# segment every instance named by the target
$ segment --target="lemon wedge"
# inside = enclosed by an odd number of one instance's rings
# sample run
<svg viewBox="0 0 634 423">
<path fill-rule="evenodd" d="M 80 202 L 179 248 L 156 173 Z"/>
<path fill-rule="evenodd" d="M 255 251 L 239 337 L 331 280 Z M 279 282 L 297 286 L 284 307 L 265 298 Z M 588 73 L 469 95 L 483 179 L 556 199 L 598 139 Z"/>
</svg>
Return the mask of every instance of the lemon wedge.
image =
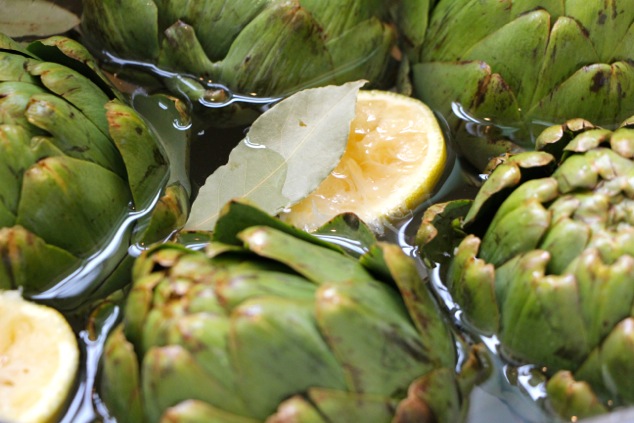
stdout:
<svg viewBox="0 0 634 423">
<path fill-rule="evenodd" d="M 382 233 L 385 223 L 406 217 L 427 198 L 442 175 L 446 160 L 446 152 L 444 135 L 436 118 L 430 108 L 419 100 L 391 92 L 375 90 L 371 91 L 361 90 L 357 98 L 355 117 L 351 123 L 347 147 L 337 167 L 310 195 L 280 214 L 281 219 L 304 230 L 312 231 L 338 214 L 344 212 L 353 212 L 378 233 Z"/>
<path fill-rule="evenodd" d="M 56 421 L 65 404 L 74 383 L 79 361 L 79 349 L 74 333 L 64 317 L 55 309 L 24 300 L 18 291 L 0 291 L 0 420 L 15 423 L 27 422 L 34 423 Z"/>
</svg>

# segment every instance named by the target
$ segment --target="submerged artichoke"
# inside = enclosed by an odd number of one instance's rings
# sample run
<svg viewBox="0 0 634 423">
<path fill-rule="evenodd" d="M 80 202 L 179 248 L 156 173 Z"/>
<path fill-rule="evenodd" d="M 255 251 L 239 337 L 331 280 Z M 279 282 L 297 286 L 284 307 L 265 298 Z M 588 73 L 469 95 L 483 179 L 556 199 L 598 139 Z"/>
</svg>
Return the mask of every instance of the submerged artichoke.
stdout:
<svg viewBox="0 0 634 423">
<path fill-rule="evenodd" d="M 320 422 L 459 421 L 464 410 L 463 399 L 479 372 L 474 355 L 457 364 L 453 338 L 426 286 L 421 282 L 413 262 L 395 245 L 371 243 L 369 252 L 358 259 L 338 247 L 290 227 L 245 204 L 232 203 L 218 221 L 211 243 L 198 252 L 178 244 L 159 244 L 142 255 L 135 264 L 133 286 L 125 305 L 123 321 L 108 338 L 104 353 L 101 396 L 111 413 L 121 422 L 206 422 L 309 421 Z M 350 215 L 329 227 L 344 224 L 368 238 L 371 232 Z M 461 363 L 465 371 L 457 378 L 454 368 Z"/>
<path fill-rule="evenodd" d="M 41 291 L 84 267 L 86 259 L 91 258 L 97 266 L 89 271 L 106 276 L 115 269 L 117 261 L 106 265 L 97 254 L 115 238 L 115 232 L 132 213 L 145 211 L 155 202 L 168 177 L 168 163 L 151 130 L 137 113 L 120 101 L 98 70 L 92 58 L 82 46 L 71 39 L 54 37 L 32 43 L 24 49 L 12 40 L 0 34 L 0 181 L 0 289 L 22 288 L 29 292 Z M 110 246 L 111 254 L 121 260 L 128 247 L 123 242 L 120 248 Z M 148 230 L 159 230 L 161 226 L 157 217 Z M 125 233 L 117 233 L 117 237 L 127 238 Z"/>
<path fill-rule="evenodd" d="M 185 1 L 145 0 L 85 0 L 83 4 L 82 31 L 95 46 L 119 57 L 153 63 L 165 69 L 188 74 L 225 85 L 237 93 L 265 96 L 281 96 L 303 88 L 320 85 L 336 84 L 359 79 L 366 79 L 378 86 L 383 85 L 393 63 L 391 51 L 396 42 L 395 31 L 389 20 L 389 2 L 382 0 L 342 0 L 325 2 L 320 0 L 216 0 Z"/>
<path fill-rule="evenodd" d="M 584 118 L 604 127 L 612 128 L 634 113 L 634 22 L 634 9 L 628 0 L 597 1 L 575 0 L 552 1 L 518 0 L 440 0 L 433 10 L 425 39 L 418 57 L 413 58 L 413 79 L 416 95 L 446 117 L 455 135 L 458 148 L 463 155 L 481 170 L 493 155 L 532 146 L 531 141 L 547 126 L 575 118 Z"/>
<path fill-rule="evenodd" d="M 564 414 L 581 416 L 604 411 L 605 407 L 634 403 L 634 366 L 631 359 L 634 352 L 634 120 L 630 119 L 613 132 L 581 119 L 571 120 L 564 125 L 547 128 L 536 140 L 536 151 L 512 155 L 495 168 L 472 202 L 466 200 L 438 205 L 428 210 L 417 235 L 422 253 L 430 260 L 443 261 L 439 246 L 454 254 L 443 278 L 455 300 L 463 308 L 465 320 L 482 333 L 497 335 L 505 355 L 513 360 L 545 367 L 549 376 L 562 370 L 551 382 L 549 390 L 555 408 Z"/>
</svg>

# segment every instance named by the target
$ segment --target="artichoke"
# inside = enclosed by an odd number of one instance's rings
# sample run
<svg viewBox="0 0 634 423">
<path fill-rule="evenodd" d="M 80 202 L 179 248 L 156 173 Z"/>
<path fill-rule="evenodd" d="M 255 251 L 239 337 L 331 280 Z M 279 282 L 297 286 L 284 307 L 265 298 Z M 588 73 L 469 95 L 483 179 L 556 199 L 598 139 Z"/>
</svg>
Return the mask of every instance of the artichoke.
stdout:
<svg viewBox="0 0 634 423">
<path fill-rule="evenodd" d="M 634 404 L 634 369 L 631 358 L 634 352 L 634 120 L 630 117 L 616 131 L 602 128 L 580 118 L 547 128 L 536 138 L 536 150 L 508 156 L 496 166 L 474 199 L 438 204 L 426 212 L 416 240 L 428 263 L 444 260 L 441 249 L 454 255 L 441 266 L 443 278 L 453 297 L 463 310 L 465 321 L 481 334 L 498 336 L 502 352 L 508 359 L 522 363 L 532 363 L 545 368 L 547 376 L 554 375 L 548 387 L 554 408 L 564 415 L 573 416 L 596 414 L 614 406 Z"/>
<path fill-rule="evenodd" d="M 634 26 L 634 9 L 629 1 L 621 0 L 600 1 L 572 0 L 553 1 L 517 0 L 440 0 L 432 11 L 423 44 L 412 58 L 414 93 L 421 99 L 447 118 L 455 137 L 457 149 L 481 171 L 490 158 L 506 151 L 516 152 L 531 147 L 536 137 L 545 127 L 576 118 L 583 118 L 611 130 L 634 112 Z"/>
<path fill-rule="evenodd" d="M 180 244 L 166 243 L 152 247 L 135 262 L 132 287 L 125 303 L 123 321 L 107 338 L 102 365 L 101 398 L 118 422 L 206 422 L 359 421 L 368 422 L 413 421 L 457 422 L 465 412 L 465 395 L 482 372 L 475 354 L 457 364 L 454 338 L 425 285 L 420 281 L 414 262 L 395 245 L 372 242 L 362 257 L 287 225 L 244 203 L 230 203 L 223 211 L 209 243 L 202 249 L 188 248 Z M 368 242 L 372 232 L 352 215 L 343 215 L 325 231 L 332 236 L 335 226 L 345 226 Z M 458 377 L 454 369 L 459 365 L 465 370 Z"/>
<path fill-rule="evenodd" d="M 127 253 L 126 233 L 115 231 L 130 225 L 136 215 L 145 214 L 156 201 L 168 178 L 168 162 L 152 130 L 139 115 L 122 101 L 101 74 L 87 50 L 75 41 L 60 36 L 34 42 L 24 48 L 0 33 L 0 181 L 0 289 L 21 288 L 28 293 L 40 292 L 73 275 L 85 281 L 103 278 L 116 270 L 117 264 Z M 169 195 L 163 198 L 159 207 L 165 215 L 149 220 L 145 232 L 157 234 L 166 229 L 161 222 L 164 217 L 175 226 L 178 219 L 171 211 L 179 210 L 185 201 L 175 188 L 176 197 Z"/>
<path fill-rule="evenodd" d="M 390 18 L 390 3 L 383 0 L 344 0 L 325 2 L 318 0 L 207 0 L 196 1 L 132 0 L 123 2 L 118 0 L 84 0 L 81 29 L 88 43 L 117 57 L 155 64 L 164 69 L 184 73 L 225 85 L 235 93 L 263 96 L 282 96 L 306 87 L 341 83 L 364 78 L 379 86 L 385 84 L 395 61 L 391 57 L 391 51 L 396 42 L 396 33 Z"/>
</svg>

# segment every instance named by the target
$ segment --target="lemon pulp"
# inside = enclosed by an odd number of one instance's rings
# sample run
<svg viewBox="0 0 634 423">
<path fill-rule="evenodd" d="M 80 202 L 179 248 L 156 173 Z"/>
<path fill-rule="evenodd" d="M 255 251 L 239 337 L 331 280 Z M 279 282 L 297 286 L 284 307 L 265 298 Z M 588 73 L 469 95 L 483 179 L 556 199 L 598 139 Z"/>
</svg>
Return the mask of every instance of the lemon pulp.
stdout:
<svg viewBox="0 0 634 423">
<path fill-rule="evenodd" d="M 281 219 L 302 229 L 312 231 L 339 213 L 354 212 L 377 232 L 382 232 L 385 223 L 403 218 L 408 215 L 427 198 L 442 174 L 446 159 L 445 143 L 443 133 L 431 109 L 419 100 L 395 93 L 383 91 L 360 91 L 357 100 L 355 116 L 352 122 L 346 149 L 338 165 L 324 181 L 308 196 L 279 215 Z"/>
<path fill-rule="evenodd" d="M 34 423 L 55 421 L 63 407 L 73 385 L 79 362 L 79 352 L 76 339 L 72 330 L 63 316 L 54 309 L 24 300 L 17 291 L 0 291 L 0 419 L 15 423 L 25 422 Z"/>
</svg>

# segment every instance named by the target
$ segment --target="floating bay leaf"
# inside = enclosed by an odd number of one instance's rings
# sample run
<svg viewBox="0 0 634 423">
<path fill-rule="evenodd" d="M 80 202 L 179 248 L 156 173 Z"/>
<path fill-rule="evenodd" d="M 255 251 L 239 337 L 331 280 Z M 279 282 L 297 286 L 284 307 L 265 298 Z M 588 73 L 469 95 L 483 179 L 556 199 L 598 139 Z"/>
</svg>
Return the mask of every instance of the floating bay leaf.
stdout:
<svg viewBox="0 0 634 423">
<path fill-rule="evenodd" d="M 79 24 L 79 17 L 73 13 L 66 9 L 49 1 L 43 0 L 0 0 L 0 32 L 14 38 L 28 36 L 43 37 L 66 32 Z"/>
<path fill-rule="evenodd" d="M 337 165 L 346 147 L 350 124 L 354 117 L 357 93 L 365 81 L 357 81 L 338 86 L 331 86 L 309 89 L 297 93 L 275 105 L 256 120 L 250 129 L 247 137 L 232 150 L 227 164 L 218 168 L 206 181 L 193 204 L 190 216 L 185 229 L 212 230 L 221 208 L 231 199 L 246 198 L 266 212 L 274 214 L 304 198 L 322 182 Z"/>
</svg>

